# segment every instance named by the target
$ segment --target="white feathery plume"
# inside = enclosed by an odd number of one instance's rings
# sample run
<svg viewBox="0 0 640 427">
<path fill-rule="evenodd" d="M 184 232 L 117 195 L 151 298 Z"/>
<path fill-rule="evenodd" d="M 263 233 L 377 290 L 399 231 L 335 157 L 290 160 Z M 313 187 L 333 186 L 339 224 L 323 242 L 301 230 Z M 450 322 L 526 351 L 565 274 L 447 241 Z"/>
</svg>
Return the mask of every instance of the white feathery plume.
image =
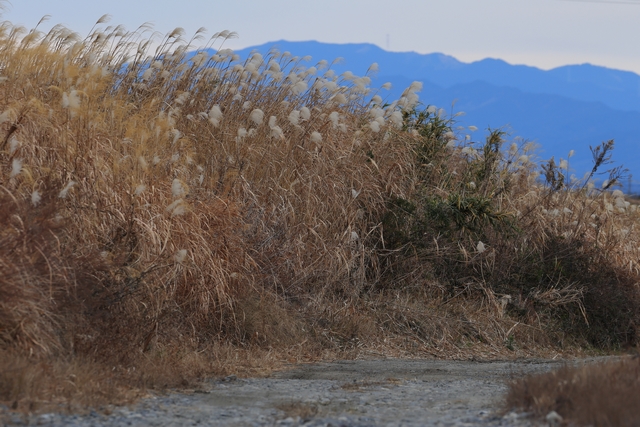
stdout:
<svg viewBox="0 0 640 427">
<path fill-rule="evenodd" d="M 298 81 L 291 87 L 291 91 L 294 95 L 298 95 L 302 93 L 307 90 L 308 86 L 306 82 L 304 81 Z"/>
<path fill-rule="evenodd" d="M 139 156 L 138 161 L 139 164 L 141 168 L 145 171 L 148 169 L 148 164 L 146 160 L 143 156 Z"/>
<path fill-rule="evenodd" d="M 250 114 L 250 118 L 256 125 L 260 125 L 263 121 L 264 117 L 264 113 L 262 110 L 258 109 L 254 109 Z"/>
<path fill-rule="evenodd" d="M 185 249 L 181 249 L 177 251 L 174 256 L 174 261 L 179 264 L 182 264 L 186 258 L 187 254 L 187 250 Z"/>
<path fill-rule="evenodd" d="M 40 203 L 41 199 L 41 195 L 39 191 L 38 190 L 34 190 L 32 193 L 31 198 L 32 205 L 35 207 L 36 206 Z"/>
<path fill-rule="evenodd" d="M 13 135 L 12 134 L 10 139 L 9 137 L 9 154 L 13 156 L 20 146 L 21 145 L 20 140 Z"/>
<path fill-rule="evenodd" d="M 11 179 L 12 178 L 16 176 L 21 172 L 23 163 L 21 159 L 14 158 L 12 162 L 12 169 L 10 175 Z"/>
<path fill-rule="evenodd" d="M 220 105 L 214 105 L 210 110 L 208 114 L 209 118 L 209 122 L 213 124 L 214 127 L 220 126 L 219 125 L 223 117 L 223 114 L 219 106 Z"/>
<path fill-rule="evenodd" d="M 337 111 L 333 111 L 333 112 L 329 114 L 329 119 L 332 123 L 333 128 L 336 128 L 339 124 L 339 120 L 340 116 L 338 112 Z"/>
<path fill-rule="evenodd" d="M 339 93 L 332 97 L 332 98 L 336 103 L 341 104 L 345 104 L 347 103 L 347 99 L 345 95 L 341 93 Z"/>
<path fill-rule="evenodd" d="M 187 193 L 187 189 L 185 184 L 179 179 L 175 178 L 172 183 L 172 194 L 174 198 L 180 198 L 184 197 Z"/>
<path fill-rule="evenodd" d="M 68 193 L 70 190 L 76 183 L 75 181 L 69 181 L 66 185 L 60 192 L 58 196 L 60 198 L 64 199 L 67 197 Z"/>
<path fill-rule="evenodd" d="M 278 126 L 275 126 L 271 127 L 271 136 L 277 139 L 284 139 L 284 135 L 282 129 Z"/>
<path fill-rule="evenodd" d="M 169 205 L 166 209 L 167 212 L 171 213 L 171 217 L 176 216 L 183 215 L 186 211 L 186 210 L 183 199 L 178 199 Z"/>
<path fill-rule="evenodd" d="M 291 124 L 296 125 L 300 124 L 299 123 L 300 115 L 300 111 L 296 110 L 292 110 L 289 115 L 288 118 Z"/>
<path fill-rule="evenodd" d="M 276 72 L 280 72 L 281 70 L 279 63 L 274 60 L 270 60 L 268 66 L 269 71 Z"/>
<path fill-rule="evenodd" d="M 310 140 L 315 143 L 319 143 L 322 142 L 322 136 L 319 132 L 315 131 L 311 133 Z"/>
<path fill-rule="evenodd" d="M 402 114 L 401 112 L 396 110 L 389 117 L 390 122 L 397 128 L 401 128 L 403 125 L 403 119 Z"/>
</svg>

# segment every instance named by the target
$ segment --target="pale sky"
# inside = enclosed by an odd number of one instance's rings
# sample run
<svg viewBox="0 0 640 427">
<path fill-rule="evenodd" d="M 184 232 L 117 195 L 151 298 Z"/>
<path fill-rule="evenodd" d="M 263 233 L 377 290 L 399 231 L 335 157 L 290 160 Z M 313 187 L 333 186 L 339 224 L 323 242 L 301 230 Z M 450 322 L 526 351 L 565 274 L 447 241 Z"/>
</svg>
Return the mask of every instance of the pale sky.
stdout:
<svg viewBox="0 0 640 427">
<path fill-rule="evenodd" d="M 106 0 L 11 0 L 2 15 L 2 19 L 32 29 L 45 14 L 52 18 L 40 28 L 45 30 L 59 22 L 84 36 L 104 13 L 113 15 L 109 25 L 123 24 L 130 31 L 147 22 L 153 23 L 156 31 L 167 33 L 177 27 L 183 27 L 190 38 L 200 26 L 207 28 L 209 36 L 225 29 L 237 32 L 240 38 L 226 42 L 225 47 L 237 49 L 283 39 L 293 41 L 315 40 L 334 43 L 372 43 L 390 51 L 414 51 L 420 53 L 443 52 L 465 62 L 469 62 L 489 57 L 503 59 L 510 63 L 531 65 L 546 69 L 569 64 L 588 63 L 640 73 L 640 0 L 360 0 Z"/>
</svg>

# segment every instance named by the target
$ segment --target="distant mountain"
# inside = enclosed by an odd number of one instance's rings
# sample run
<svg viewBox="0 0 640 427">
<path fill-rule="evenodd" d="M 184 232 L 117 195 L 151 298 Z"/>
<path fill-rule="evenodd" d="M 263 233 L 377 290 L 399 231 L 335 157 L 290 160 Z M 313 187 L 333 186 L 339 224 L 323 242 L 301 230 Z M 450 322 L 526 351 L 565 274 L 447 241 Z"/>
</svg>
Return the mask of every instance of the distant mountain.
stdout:
<svg viewBox="0 0 640 427">
<path fill-rule="evenodd" d="M 412 52 L 388 52 L 372 44 L 330 44 L 313 41 L 301 42 L 290 42 L 281 40 L 237 51 L 240 55 L 245 55 L 254 50 L 265 52 L 274 47 L 278 48 L 281 52 L 288 51 L 297 56 L 313 56 L 312 64 L 323 59 L 330 61 L 342 56 L 345 60 L 333 67 L 341 72 L 349 70 L 361 76 L 374 61 L 380 65 L 380 75 L 401 76 L 415 80 L 425 79 L 445 88 L 462 83 L 469 83 L 479 80 L 499 86 L 507 86 L 517 88 L 525 92 L 554 94 L 585 101 L 599 101 L 614 109 L 625 111 L 640 111 L 640 75 L 630 72 L 617 70 L 586 64 L 565 66 L 546 71 L 533 67 L 521 65 L 511 65 L 499 59 L 486 59 L 471 63 L 463 63 L 453 57 L 441 53 L 423 54 Z"/>
<path fill-rule="evenodd" d="M 373 62 L 379 63 L 379 73 L 373 80 L 373 88 L 389 81 L 393 86 L 392 90 L 380 94 L 390 100 L 397 99 L 404 88 L 416 79 L 425 83 L 419 99 L 425 104 L 443 107 L 449 111 L 466 113 L 460 119 L 460 125 L 474 125 L 481 129 L 505 127 L 512 135 L 536 141 L 542 148 L 539 154 L 542 158 L 565 158 L 570 150 L 576 150 L 576 156 L 571 159 L 571 166 L 578 177 L 591 169 L 591 156 L 589 146 L 594 146 L 605 140 L 614 139 L 616 143 L 613 159 L 630 170 L 634 177 L 640 178 L 640 76 L 634 73 L 590 65 L 569 65 L 546 71 L 531 66 L 511 65 L 498 59 L 486 59 L 471 63 L 463 63 L 452 57 L 439 53 L 426 54 L 387 52 L 371 44 L 329 44 L 312 41 L 306 42 L 277 41 L 237 51 L 241 57 L 246 57 L 253 49 L 265 54 L 274 47 L 281 52 L 287 51 L 296 56 L 312 56 L 309 67 L 323 59 L 331 61 L 339 57 L 344 59 L 331 67 L 338 73 L 350 71 L 357 75 L 364 75 Z M 482 139 L 482 132 L 472 134 L 473 141 Z M 640 191 L 639 181 L 632 190 Z"/>
</svg>

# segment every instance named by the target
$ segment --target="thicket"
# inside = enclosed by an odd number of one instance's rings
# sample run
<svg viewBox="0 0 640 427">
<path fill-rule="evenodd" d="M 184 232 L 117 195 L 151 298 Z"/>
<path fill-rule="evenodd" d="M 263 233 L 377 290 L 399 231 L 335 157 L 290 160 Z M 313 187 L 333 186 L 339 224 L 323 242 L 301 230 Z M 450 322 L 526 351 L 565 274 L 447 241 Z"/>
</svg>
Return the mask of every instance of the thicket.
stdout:
<svg viewBox="0 0 640 427">
<path fill-rule="evenodd" d="M 327 60 L 315 63 L 277 51 L 241 58 L 220 46 L 233 33 L 216 33 L 204 48 L 196 49 L 201 33 L 186 43 L 179 28 L 154 45 L 144 29 L 128 33 L 120 27 L 96 28 L 85 39 L 59 25 L 47 33 L 29 32 L 5 22 L 0 28 L 0 355 L 18 362 L 3 364 L 3 379 L 24 371 L 8 368 L 23 361 L 84 360 L 149 384 L 147 373 L 163 363 L 182 369 L 196 365 L 193 376 L 228 369 L 240 350 L 273 357 L 316 358 L 329 354 L 428 354 L 455 358 L 479 352 L 487 357 L 590 346 L 607 350 L 635 344 L 638 337 L 638 209 L 613 186 L 623 171 L 614 168 L 604 189 L 594 188 L 591 178 L 608 162 L 613 142 L 594 147 L 594 172 L 583 180 L 571 179 L 567 161 L 537 165 L 533 143 L 509 141 L 502 130 L 489 130 L 484 142 L 474 142 L 444 111 L 418 104 L 419 83 L 412 84 L 397 101 L 384 100 L 384 89 L 369 88 L 375 63 L 364 77 L 333 73 Z M 1 391 L 1 400 L 19 400 L 29 388 L 20 382 Z"/>
</svg>

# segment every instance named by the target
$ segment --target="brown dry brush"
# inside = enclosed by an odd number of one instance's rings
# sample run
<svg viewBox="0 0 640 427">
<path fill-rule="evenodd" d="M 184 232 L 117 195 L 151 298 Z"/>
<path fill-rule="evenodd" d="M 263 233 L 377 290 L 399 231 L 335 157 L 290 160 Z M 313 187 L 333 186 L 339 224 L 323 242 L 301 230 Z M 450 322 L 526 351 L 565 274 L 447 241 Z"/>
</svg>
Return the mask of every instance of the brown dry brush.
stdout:
<svg viewBox="0 0 640 427">
<path fill-rule="evenodd" d="M 544 374 L 529 376 L 511 381 L 509 390 L 504 406 L 505 410 L 519 409 L 532 413 L 535 417 L 543 418 L 552 411 L 557 412 L 568 425 L 629 426 L 637 425 L 640 414 L 640 363 L 637 357 L 598 363 L 586 363 L 582 366 L 565 366 L 555 371 Z"/>
<path fill-rule="evenodd" d="M 154 383 L 143 374 L 161 366 L 198 366 L 193 375 L 218 369 L 193 360 L 204 351 L 223 366 L 224 342 L 236 349 L 293 349 L 311 359 L 326 351 L 344 355 L 363 350 L 464 357 L 475 344 L 494 355 L 536 350 L 536 346 L 589 345 L 606 348 L 636 343 L 638 314 L 638 212 L 622 195 L 559 179 L 569 174 L 549 165 L 552 184 L 540 183 L 531 143 L 504 147 L 506 134 L 491 130 L 484 143 L 465 143 L 443 111 L 418 108 L 415 83 L 398 101 L 388 102 L 369 88 L 369 76 L 335 75 L 326 60 L 309 67 L 308 60 L 273 51 L 265 57 L 256 53 L 243 61 L 227 49 L 189 51 L 202 34 L 185 43 L 180 28 L 165 37 L 153 51 L 144 27 L 133 33 L 118 27 L 97 28 L 85 39 L 58 25 L 46 34 L 26 33 L 6 22 L 0 28 L 0 113 L 1 233 L 0 343 L 4 350 L 42 357 L 78 357 L 120 367 L 124 374 Z M 216 33 L 207 46 L 223 43 L 233 33 Z M 606 160 L 608 148 L 593 152 Z"/>
<path fill-rule="evenodd" d="M 33 209 L 25 201 L 15 199 L 7 189 L 3 188 L 4 193 L 1 197 L 2 205 L 0 221 L 3 231 L 0 240 L 2 253 L 0 297 L 2 333 L 0 338 L 5 345 L 18 346 L 32 352 L 40 352 L 51 353 L 61 349 L 61 343 L 57 333 L 60 319 L 54 314 L 55 302 L 65 290 L 64 284 L 73 281 L 71 275 L 75 273 L 61 256 L 56 240 L 56 233 L 65 225 L 54 217 L 56 200 L 51 198 L 42 202 L 38 209 Z"/>
<path fill-rule="evenodd" d="M 211 55 L 203 51 L 188 61 L 179 30 L 169 35 L 152 57 L 146 57 L 145 41 L 120 29 L 97 31 L 83 40 L 59 26 L 47 34 L 18 37 L 19 30 L 5 23 L 3 38 L 3 152 L 3 218 L 9 229 L 32 226 L 26 220 L 39 221 L 34 240 L 19 253 L 5 245 L 9 254 L 2 260 L 15 274 L 5 276 L 8 309 L 2 328 L 5 345 L 44 354 L 67 352 L 126 362 L 140 352 L 184 346 L 195 349 L 221 339 L 239 344 L 256 343 L 268 345 L 297 340 L 296 327 L 282 322 L 287 302 L 302 294 L 338 293 L 347 298 L 356 298 L 375 256 L 365 243 L 381 235 L 374 223 L 384 205 L 384 193 L 402 190 L 404 142 L 383 141 L 383 133 L 374 134 L 365 120 L 369 106 L 362 105 L 365 77 L 353 82 L 328 75 L 318 79 L 296 59 L 274 53 L 269 59 L 256 55 L 242 64 L 226 49 Z M 20 275 L 25 271 L 41 275 L 53 290 L 44 296 L 43 284 Z M 18 229 L 4 238 L 21 241 L 26 231 Z M 25 258 L 39 265 L 35 270 L 20 256 L 33 252 L 45 255 Z M 133 42 L 138 49 L 134 59 L 123 55 Z M 374 163 L 365 152 L 387 152 Z M 35 322 L 33 328 L 20 320 L 26 317 Z M 32 301 L 34 316 L 24 313 Z"/>
</svg>

